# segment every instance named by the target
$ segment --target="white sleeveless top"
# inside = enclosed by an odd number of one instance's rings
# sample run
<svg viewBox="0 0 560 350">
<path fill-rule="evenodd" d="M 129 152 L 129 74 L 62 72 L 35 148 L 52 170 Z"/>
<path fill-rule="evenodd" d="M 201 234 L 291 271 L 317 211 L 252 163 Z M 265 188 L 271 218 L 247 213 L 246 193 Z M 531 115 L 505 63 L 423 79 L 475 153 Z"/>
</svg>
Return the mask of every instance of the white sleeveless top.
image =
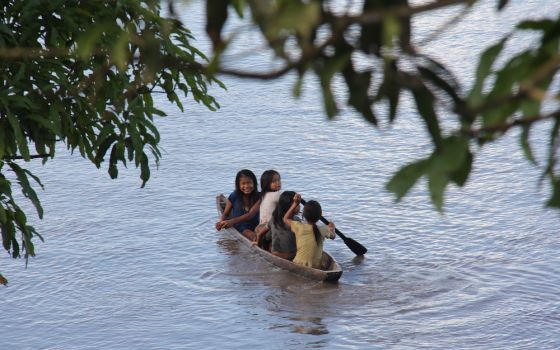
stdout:
<svg viewBox="0 0 560 350">
<path fill-rule="evenodd" d="M 276 191 L 274 192 L 267 192 L 261 202 L 260 209 L 260 224 L 266 224 L 271 219 L 272 213 L 276 207 L 281 193 L 281 191 Z"/>
</svg>

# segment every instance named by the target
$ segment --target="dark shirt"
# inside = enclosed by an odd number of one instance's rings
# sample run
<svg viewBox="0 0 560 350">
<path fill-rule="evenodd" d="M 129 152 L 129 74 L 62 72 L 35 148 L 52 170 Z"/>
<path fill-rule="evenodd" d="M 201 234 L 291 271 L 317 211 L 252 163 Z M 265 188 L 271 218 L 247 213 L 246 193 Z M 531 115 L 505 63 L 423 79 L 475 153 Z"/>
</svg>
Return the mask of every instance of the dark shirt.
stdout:
<svg viewBox="0 0 560 350">
<path fill-rule="evenodd" d="M 238 217 L 247 213 L 248 211 L 243 206 L 243 199 L 238 197 L 235 191 L 230 194 L 228 198 L 232 205 L 232 210 L 230 218 Z M 254 231 L 255 227 L 259 224 L 259 215 L 258 211 L 251 219 L 237 223 L 237 224 L 233 225 L 239 232 L 243 232 L 246 228 L 247 229 Z"/>
<path fill-rule="evenodd" d="M 296 242 L 294 233 L 289 228 L 283 227 L 279 227 L 275 225 L 273 221 L 269 221 L 267 225 L 270 228 L 266 235 L 267 239 L 272 241 L 271 250 L 275 252 L 288 253 L 292 254 L 292 257 L 296 255 Z"/>
</svg>

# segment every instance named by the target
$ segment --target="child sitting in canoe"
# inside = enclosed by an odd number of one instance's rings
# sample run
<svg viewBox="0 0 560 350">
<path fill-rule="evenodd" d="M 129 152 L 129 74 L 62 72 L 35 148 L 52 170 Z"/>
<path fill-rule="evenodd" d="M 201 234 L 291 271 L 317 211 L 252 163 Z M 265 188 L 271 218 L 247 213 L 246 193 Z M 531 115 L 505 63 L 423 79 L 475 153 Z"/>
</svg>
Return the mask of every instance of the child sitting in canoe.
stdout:
<svg viewBox="0 0 560 350">
<path fill-rule="evenodd" d="M 247 169 L 243 169 L 237 173 L 235 181 L 235 191 L 229 195 L 224 211 L 220 219 L 215 225 L 217 230 L 224 228 L 233 227 L 250 240 L 254 240 L 256 237 L 254 231 L 259 221 L 260 196 L 257 187 L 257 182 L 256 177 L 253 172 Z"/>
<path fill-rule="evenodd" d="M 261 202 L 259 212 L 260 216 L 260 220 L 259 224 L 255 230 L 257 244 L 262 247 L 262 238 L 268 231 L 267 223 L 271 220 L 272 214 L 277 205 L 280 196 L 281 182 L 280 174 L 274 170 L 266 170 L 261 177 Z"/>
<path fill-rule="evenodd" d="M 323 242 L 325 237 L 335 239 L 335 228 L 334 223 L 329 222 L 328 227 L 322 226 L 319 228 L 316 224 L 322 215 L 322 210 L 320 204 L 316 201 L 310 200 L 304 205 L 303 212 L 303 216 L 307 223 L 298 222 L 292 219 L 294 213 L 298 210 L 301 199 L 301 195 L 296 193 L 293 198 L 292 204 L 283 217 L 285 224 L 291 228 L 295 235 L 296 239 L 297 252 L 292 262 L 297 264 L 315 268 L 320 268 L 323 249 Z"/>
<path fill-rule="evenodd" d="M 291 260 L 296 256 L 296 239 L 294 234 L 290 228 L 284 221 L 284 216 L 290 208 L 293 199 L 296 193 L 292 191 L 285 191 L 280 195 L 278 203 L 272 214 L 271 220 L 267 224 L 267 231 L 264 237 L 264 242 L 271 242 L 270 246 L 270 250 L 272 254 L 286 259 Z M 296 216 L 299 211 L 299 207 L 293 212 L 292 220 L 296 221 L 300 221 Z"/>
</svg>

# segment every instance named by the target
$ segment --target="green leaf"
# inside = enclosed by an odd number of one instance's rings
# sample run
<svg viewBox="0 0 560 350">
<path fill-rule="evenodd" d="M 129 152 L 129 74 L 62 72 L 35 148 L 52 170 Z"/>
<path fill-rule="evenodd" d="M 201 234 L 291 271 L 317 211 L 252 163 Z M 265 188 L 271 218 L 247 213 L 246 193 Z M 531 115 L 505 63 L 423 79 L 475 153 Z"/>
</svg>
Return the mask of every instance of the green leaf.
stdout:
<svg viewBox="0 0 560 350">
<path fill-rule="evenodd" d="M 15 240 L 15 230 L 12 217 L 10 212 L 9 218 L 5 224 L 1 225 L 2 235 L 2 240 L 3 246 L 6 251 L 13 249 L 14 253 L 17 249 L 17 253 L 19 256 L 19 247 L 17 244 L 17 240 Z"/>
<path fill-rule="evenodd" d="M 553 192 L 550 198 L 547 203 L 548 208 L 549 207 L 553 207 L 560 208 L 560 180 L 556 179 L 551 183 Z"/>
<path fill-rule="evenodd" d="M 369 122 L 375 126 L 377 126 L 377 119 L 372 108 L 373 100 L 368 93 L 370 85 L 372 71 L 367 71 L 359 73 L 353 71 L 350 73 L 345 71 L 344 77 L 345 77 L 349 92 L 348 104 L 353 107 Z"/>
<path fill-rule="evenodd" d="M 530 30 L 547 31 L 551 29 L 554 25 L 556 23 L 552 20 L 548 19 L 544 19 L 542 20 L 526 20 L 521 22 L 517 24 L 516 28 L 522 30 Z"/>
<path fill-rule="evenodd" d="M 450 180 L 460 186 L 464 185 L 470 172 L 472 164 L 472 155 L 469 150 L 468 146 L 468 142 L 465 138 L 457 136 L 450 136 L 443 140 L 440 148 L 435 150 L 433 154 L 428 158 L 409 164 L 398 171 L 386 186 L 388 190 L 396 195 L 398 202 L 407 193 L 422 176 L 426 175 L 428 179 L 428 186 L 432 202 L 438 211 L 443 211 L 443 204 L 444 192 Z"/>
<path fill-rule="evenodd" d="M 335 74 L 339 73 L 346 67 L 349 62 L 351 56 L 351 52 L 345 52 L 341 53 L 337 52 L 337 54 L 322 61 L 322 65 L 317 65 L 315 66 L 317 74 L 323 79 L 329 81 L 333 78 Z"/>
<path fill-rule="evenodd" d="M 430 171 L 428 177 L 428 185 L 432 202 L 435 206 L 438 211 L 442 212 L 443 208 L 443 196 L 447 185 L 449 181 L 448 177 L 444 173 L 437 171 Z"/>
<path fill-rule="evenodd" d="M 437 87 L 448 94 L 453 100 L 456 105 L 461 104 L 463 101 L 459 95 L 460 89 L 458 84 L 454 81 L 449 82 L 430 67 L 418 66 L 417 68 L 424 79 L 428 80 L 432 83 Z"/>
<path fill-rule="evenodd" d="M 434 107 L 434 96 L 423 83 L 419 82 L 418 86 L 417 86 L 412 89 L 412 93 L 417 106 L 418 111 L 425 123 L 434 144 L 437 148 L 441 147 L 442 139 L 439 123 Z"/>
<path fill-rule="evenodd" d="M 454 170 L 451 171 L 449 175 L 449 179 L 457 185 L 461 187 L 465 184 L 467 180 L 472 168 L 473 156 L 471 152 L 468 149 L 461 165 Z"/>
<path fill-rule="evenodd" d="M 131 122 L 131 123 L 127 129 L 129 136 L 130 134 L 130 140 L 131 138 L 135 154 L 135 165 L 138 167 L 140 164 L 140 159 L 142 152 L 143 154 L 143 149 L 144 143 L 143 143 L 139 133 L 135 122 Z"/>
<path fill-rule="evenodd" d="M 485 50 L 481 56 L 476 73 L 476 77 L 475 82 L 468 98 L 468 101 L 471 106 L 475 106 L 481 103 L 482 99 L 482 90 L 486 79 L 491 72 L 491 68 L 499 54 L 500 54 L 508 37 L 505 37 L 496 44 L 492 46 Z"/>
<path fill-rule="evenodd" d="M 306 3 L 294 1 L 286 1 L 282 3 L 280 10 L 275 13 L 273 17 L 268 18 L 267 35 L 272 38 L 277 37 L 278 34 L 283 35 L 283 32 L 288 31 L 295 31 L 299 37 L 306 39 L 310 38 L 315 26 L 319 23 L 321 15 L 321 6 L 318 0 L 311 0 Z"/>
<path fill-rule="evenodd" d="M 450 172 L 455 170 L 462 166 L 468 151 L 468 141 L 465 137 L 457 136 L 449 136 L 442 140 L 440 149 L 436 150 L 432 156 L 433 160 L 433 167 L 438 169 L 438 171 L 445 172 Z"/>
<path fill-rule="evenodd" d="M 20 228 L 21 229 L 26 227 L 27 219 L 26 215 L 18 208 L 15 212 L 14 218 L 16 222 Z"/>
<path fill-rule="evenodd" d="M 0 125 L 0 159 L 4 159 L 4 157 L 6 154 L 6 146 L 5 142 L 6 140 L 6 136 L 1 124 Z"/>
<path fill-rule="evenodd" d="M 245 0 L 231 0 L 231 3 L 240 19 L 244 17 L 244 14 Z"/>
<path fill-rule="evenodd" d="M 529 118 L 537 116 L 540 114 L 541 102 L 537 100 L 527 99 L 525 99 L 521 104 L 521 110 L 523 114 L 524 117 L 528 117 Z"/>
<path fill-rule="evenodd" d="M 0 202 L 0 224 L 6 224 L 7 222 L 7 215 L 5 210 L 2 204 Z"/>
<path fill-rule="evenodd" d="M 329 119 L 331 119 L 335 117 L 338 113 L 338 107 L 331 89 L 330 82 L 331 81 L 327 82 L 321 82 L 321 88 L 323 95 L 323 99 L 325 110 Z"/>
<path fill-rule="evenodd" d="M 81 37 L 77 39 L 77 48 L 76 53 L 80 59 L 85 60 L 93 53 L 95 47 L 100 40 L 104 32 L 109 26 L 106 22 L 89 28 L 85 31 Z"/>
<path fill-rule="evenodd" d="M 0 173 L 0 194 L 5 194 L 6 196 L 12 198 L 11 185 L 10 181 L 9 181 L 3 177 L 1 171 Z"/>
<path fill-rule="evenodd" d="M 498 10 L 501 10 L 508 4 L 509 0 L 499 0 L 498 5 Z"/>
<path fill-rule="evenodd" d="M 107 151 L 113 144 L 113 143 L 117 141 L 117 139 L 115 135 L 110 135 L 104 139 L 98 147 L 94 160 L 94 162 L 97 168 L 99 168 L 104 159 L 105 156 Z"/>
<path fill-rule="evenodd" d="M 116 179 L 118 176 L 118 167 L 115 165 L 117 164 L 110 164 L 108 168 L 108 173 L 111 179 Z"/>
<path fill-rule="evenodd" d="M 547 166 L 545 170 L 543 175 L 548 175 L 552 182 L 556 180 L 555 173 L 556 160 L 557 144 L 558 139 L 560 130 L 560 118 L 554 118 L 554 124 L 550 132 L 550 138 L 548 143 L 548 147 Z"/>
<path fill-rule="evenodd" d="M 297 79 L 292 91 L 292 93 L 295 98 L 299 98 L 301 95 L 302 88 L 304 75 L 303 74 L 299 74 Z"/>
<path fill-rule="evenodd" d="M 502 104 L 497 106 L 482 113 L 483 127 L 492 127 L 501 125 L 503 123 L 516 112 L 519 107 L 519 102 L 515 101 L 507 104 Z"/>
<path fill-rule="evenodd" d="M 441 212 L 443 208 L 443 195 L 450 180 L 459 186 L 463 186 L 466 182 L 470 173 L 472 165 L 472 155 L 469 149 L 468 141 L 465 137 L 459 136 L 449 136 L 442 140 L 441 148 L 435 150 L 430 157 L 430 166 L 428 170 L 428 185 L 432 201 L 436 208 Z"/>
<path fill-rule="evenodd" d="M 112 53 L 112 59 L 115 64 L 121 72 L 125 72 L 128 66 L 130 53 L 128 48 L 130 36 L 128 32 L 123 31 L 113 46 Z"/>
<path fill-rule="evenodd" d="M 20 246 L 18 242 L 15 238 L 15 226 L 12 224 L 7 225 L 7 226 L 14 236 L 14 239 L 13 237 L 11 242 L 12 258 L 15 258 L 13 259 L 20 257 Z"/>
<path fill-rule="evenodd" d="M 412 188 L 419 178 L 425 174 L 431 162 L 427 159 L 422 159 L 424 160 L 417 161 L 407 165 L 402 168 L 396 173 L 393 176 L 386 186 L 387 190 L 395 194 L 397 202 L 401 200 L 408 192 Z"/>
<path fill-rule="evenodd" d="M 331 88 L 331 81 L 334 75 L 342 69 L 346 64 L 349 58 L 347 55 L 339 55 L 317 62 L 315 65 L 315 71 L 319 78 L 323 95 L 323 100 L 327 116 L 331 119 L 335 117 L 339 112 L 337 104 Z"/>
<path fill-rule="evenodd" d="M 27 173 L 31 175 L 35 181 L 37 181 L 40 186 L 43 187 L 38 178 L 34 176 L 27 170 L 23 169 L 13 162 L 9 162 L 8 164 L 15 173 L 22 190 L 22 192 L 26 198 L 29 198 L 35 207 L 37 211 L 39 218 L 42 219 L 43 215 L 43 209 L 36 193 L 31 186 L 27 177 Z M 16 211 L 16 215 L 18 215 L 19 211 Z"/>
<path fill-rule="evenodd" d="M 389 102 L 389 106 L 390 110 L 389 115 L 389 122 L 393 122 L 396 118 L 396 114 L 398 106 L 401 90 L 401 86 L 398 81 L 398 76 L 399 72 L 395 61 L 389 61 L 385 60 L 384 77 L 380 87 L 379 87 L 375 101 L 378 101 L 384 98 L 387 98 Z"/>
<path fill-rule="evenodd" d="M 399 85 L 398 85 L 394 87 L 392 91 L 387 94 L 387 97 L 389 101 L 389 121 L 392 122 L 396 119 L 397 114 L 397 110 L 399 102 L 400 92 L 401 94 L 401 89 Z"/>
<path fill-rule="evenodd" d="M 159 143 L 160 139 L 160 134 L 158 130 L 152 121 L 146 118 L 141 117 L 137 119 L 138 124 L 145 127 L 150 131 L 154 138 L 154 142 L 155 144 Z"/>
<path fill-rule="evenodd" d="M 537 165 L 537 161 L 534 157 L 529 141 L 530 129 L 530 125 L 526 125 L 522 127 L 522 132 L 520 136 L 520 143 L 525 156 L 532 164 Z"/>
<path fill-rule="evenodd" d="M 16 117 L 9 111 L 6 114 L 9 122 L 13 130 L 17 143 L 19 150 L 24 160 L 28 161 L 30 160 L 30 156 L 27 141 L 20 127 L 20 124 Z"/>
<path fill-rule="evenodd" d="M 228 1 L 218 0 L 206 0 L 206 31 L 212 42 L 215 51 L 222 42 L 221 35 L 222 29 L 227 19 L 228 15 Z"/>
<path fill-rule="evenodd" d="M 141 175 L 142 183 L 141 187 L 143 188 L 150 177 L 150 172 L 147 155 L 144 153 L 142 154 L 141 163 Z"/>
</svg>

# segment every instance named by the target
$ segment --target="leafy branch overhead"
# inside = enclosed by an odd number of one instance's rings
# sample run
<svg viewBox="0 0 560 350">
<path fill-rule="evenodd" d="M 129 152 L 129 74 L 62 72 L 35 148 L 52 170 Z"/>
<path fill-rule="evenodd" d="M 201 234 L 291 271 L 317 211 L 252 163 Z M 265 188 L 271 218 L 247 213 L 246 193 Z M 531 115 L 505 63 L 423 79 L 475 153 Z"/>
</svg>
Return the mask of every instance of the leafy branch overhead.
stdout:
<svg viewBox="0 0 560 350">
<path fill-rule="evenodd" d="M 424 53 L 416 42 L 411 22 L 417 15 L 450 7 L 463 7 L 462 15 L 472 11 L 478 0 L 436 0 L 412 6 L 408 0 L 366 0 L 357 9 L 354 2 L 286 0 L 267 1 L 251 0 L 207 0 L 207 32 L 214 45 L 214 56 L 208 72 L 258 79 L 274 79 L 292 72 L 297 75 L 295 94 L 299 95 L 305 74 L 317 75 L 327 116 L 332 119 L 339 113 L 340 103 L 332 89 L 333 79 L 341 77 L 349 99 L 344 103 L 353 108 L 373 125 L 377 126 L 381 117 L 392 123 L 397 119 L 400 96 L 406 93 L 412 96 L 418 114 L 432 140 L 433 148 L 429 156 L 405 166 L 393 176 L 387 187 L 400 200 L 422 178 L 426 178 L 432 201 L 440 211 L 443 207 L 445 190 L 450 182 L 462 187 L 468 178 L 477 148 L 500 137 L 513 128 L 521 128 L 520 144 L 528 160 L 535 163 L 529 135 L 534 124 L 552 119 L 548 157 L 542 168 L 552 187 L 552 195 L 548 202 L 549 206 L 560 207 L 560 177 L 557 173 L 558 125 L 560 117 L 558 85 L 552 84 L 560 66 L 560 17 L 558 13 L 547 19 L 522 21 L 508 34 L 487 48 L 480 56 L 472 88 L 462 86 L 445 64 Z M 220 66 L 231 39 L 222 32 L 233 9 L 242 20 L 250 21 L 258 28 L 269 48 L 284 66 L 268 71 L 250 71 Z M 531 31 L 540 35 L 540 39 L 525 50 L 510 57 L 504 57 L 503 49 L 516 31 Z M 443 128 L 440 121 L 452 117 L 457 121 L 455 129 Z M 514 4 L 501 0 L 496 2 L 497 11 Z M 388 106 L 387 111 L 380 115 L 375 106 L 381 104 Z M 440 30 L 444 31 L 456 21 L 452 20 Z M 244 32 L 234 32 L 235 38 L 241 38 Z"/>
<path fill-rule="evenodd" d="M 154 118 L 165 114 L 154 105 L 153 93 L 162 93 L 182 110 L 184 97 L 190 97 L 213 111 L 220 106 L 208 93 L 208 84 L 221 82 L 205 75 L 201 67 L 208 59 L 190 43 L 193 35 L 177 19 L 160 16 L 160 1 L 95 1 L 79 2 L 58 0 L 20 1 L 3 1 L 0 10 L 0 220 L 3 246 L 14 258 L 34 256 L 35 251 L 32 239 L 36 236 L 42 239 L 34 228 L 28 224 L 26 215 L 13 196 L 14 180 L 24 195 L 33 203 L 41 219 L 44 212 L 33 186 L 43 187 L 40 180 L 22 166 L 21 162 L 41 158 L 43 163 L 55 157 L 57 144 L 63 144 L 72 152 L 76 151 L 100 168 L 107 160 L 106 167 L 111 178 L 117 178 L 119 166 L 132 164 L 139 169 L 143 187 L 150 177 L 150 161 L 157 164 L 161 155 L 158 145 L 161 138 L 154 123 Z M 0 274 L 0 284 L 6 284 L 5 279 Z"/>
</svg>

